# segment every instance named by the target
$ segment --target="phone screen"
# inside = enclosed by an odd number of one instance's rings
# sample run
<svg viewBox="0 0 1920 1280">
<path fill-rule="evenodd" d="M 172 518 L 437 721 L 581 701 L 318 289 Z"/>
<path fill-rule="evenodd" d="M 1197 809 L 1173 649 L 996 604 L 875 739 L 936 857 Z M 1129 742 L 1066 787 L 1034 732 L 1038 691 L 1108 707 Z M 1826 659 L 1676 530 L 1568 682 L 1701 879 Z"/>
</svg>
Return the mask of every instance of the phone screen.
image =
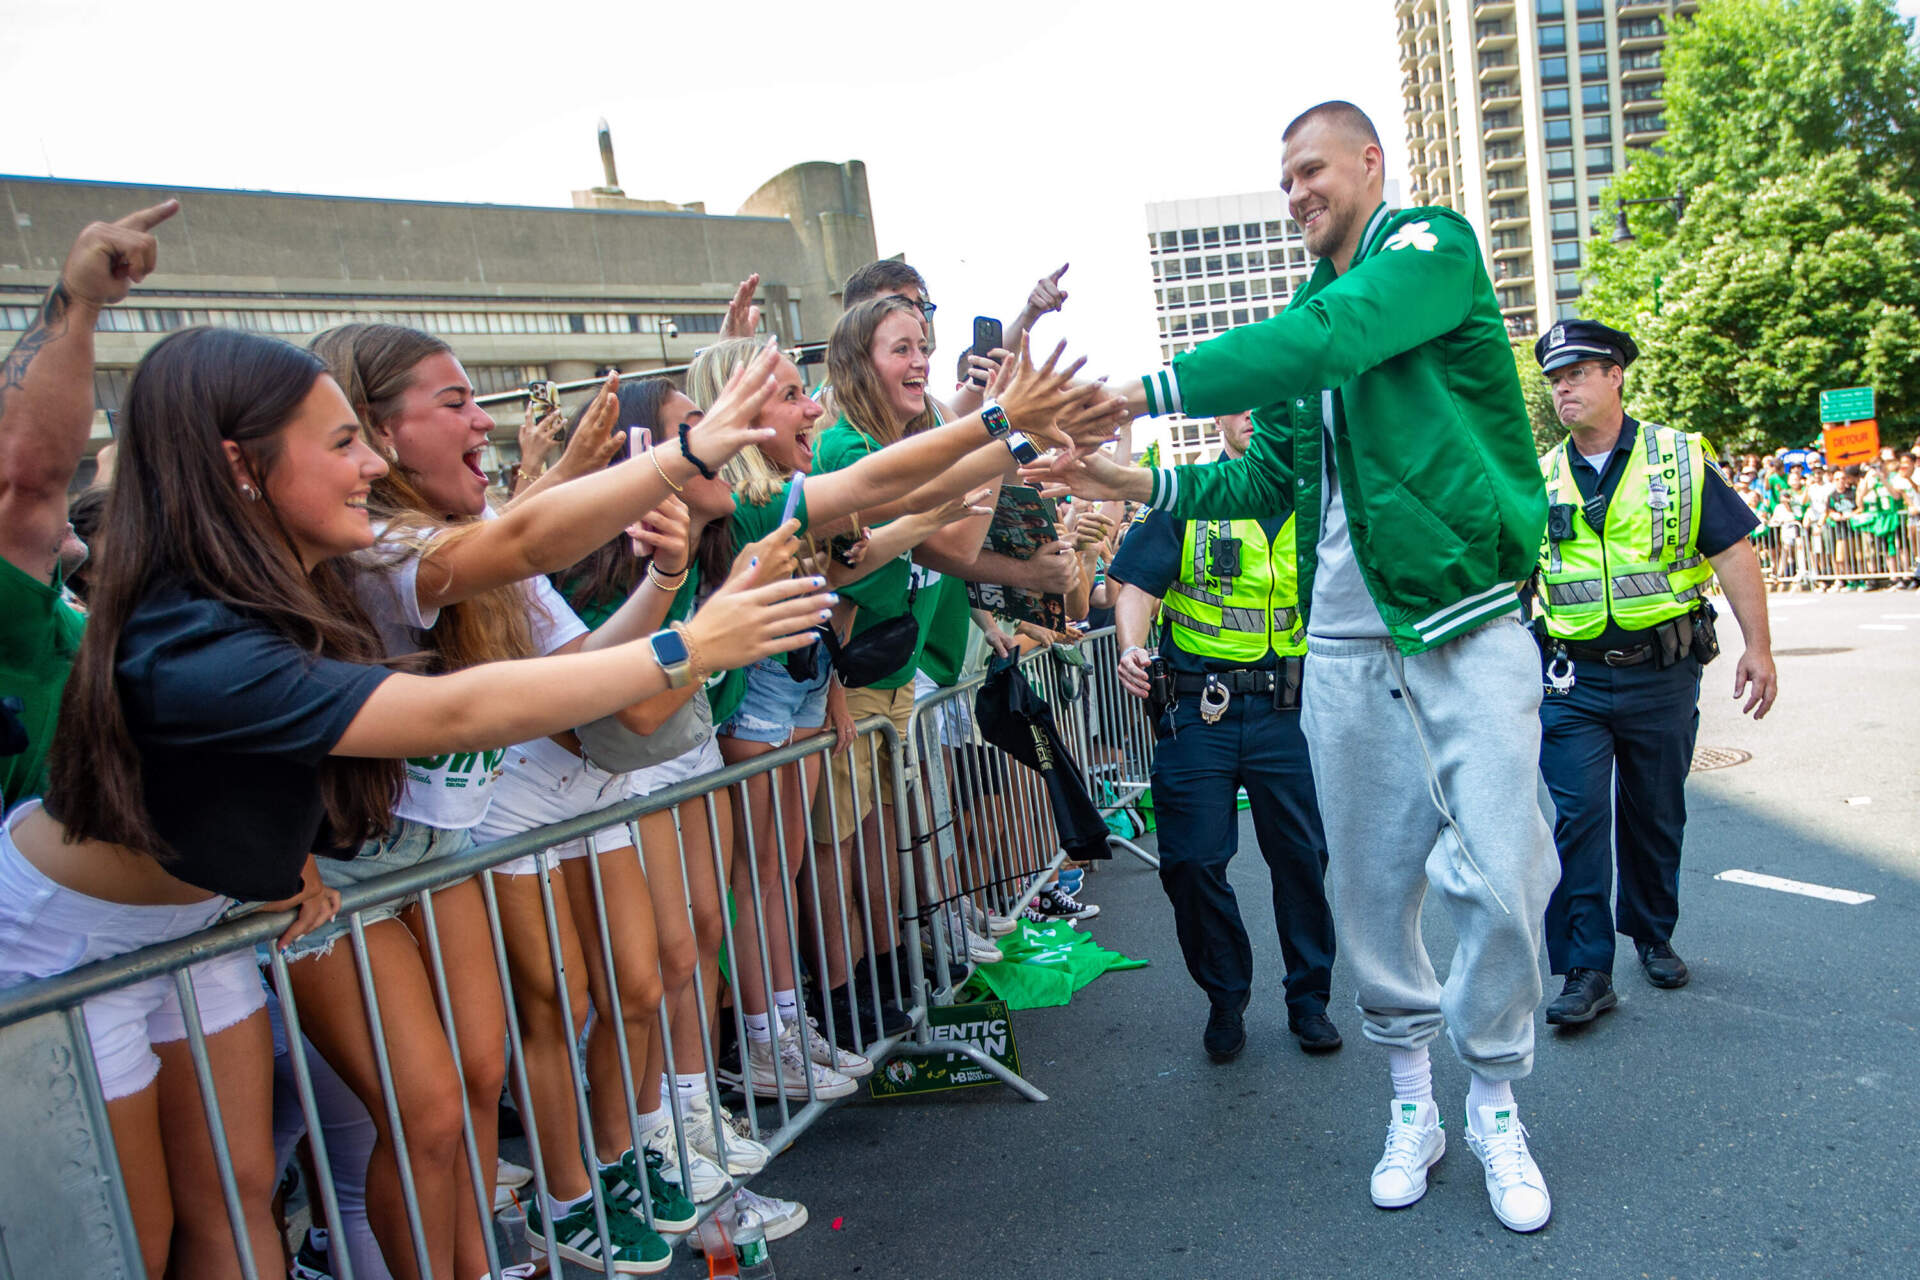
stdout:
<svg viewBox="0 0 1920 1280">
<path fill-rule="evenodd" d="M 792 473 L 787 496 L 781 518 L 782 524 L 795 518 L 800 504 L 805 476 L 804 472 L 797 470 Z"/>
<path fill-rule="evenodd" d="M 629 457 L 637 457 L 651 448 L 650 433 L 646 427 L 634 426 L 628 429 Z"/>
</svg>

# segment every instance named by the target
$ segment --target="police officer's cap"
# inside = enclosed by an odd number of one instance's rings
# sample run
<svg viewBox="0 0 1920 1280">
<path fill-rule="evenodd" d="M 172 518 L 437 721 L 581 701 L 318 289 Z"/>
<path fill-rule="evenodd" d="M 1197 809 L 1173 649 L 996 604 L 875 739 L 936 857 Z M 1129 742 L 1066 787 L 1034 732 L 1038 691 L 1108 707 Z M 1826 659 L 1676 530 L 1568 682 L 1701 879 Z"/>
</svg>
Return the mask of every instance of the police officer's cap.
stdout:
<svg viewBox="0 0 1920 1280">
<path fill-rule="evenodd" d="M 1595 321 L 1583 320 L 1566 320 L 1556 324 L 1535 342 L 1535 353 L 1543 372 L 1550 372 L 1584 360 L 1605 359 L 1625 369 L 1639 355 L 1637 346 L 1630 335 Z"/>
</svg>

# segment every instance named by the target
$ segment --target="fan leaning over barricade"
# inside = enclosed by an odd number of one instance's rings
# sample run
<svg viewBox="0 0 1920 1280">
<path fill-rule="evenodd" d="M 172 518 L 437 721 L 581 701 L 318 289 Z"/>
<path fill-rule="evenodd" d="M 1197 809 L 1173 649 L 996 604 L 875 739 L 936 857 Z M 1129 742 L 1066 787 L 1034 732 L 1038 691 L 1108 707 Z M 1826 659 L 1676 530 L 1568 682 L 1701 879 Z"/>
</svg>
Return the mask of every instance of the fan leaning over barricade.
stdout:
<svg viewBox="0 0 1920 1280">
<path fill-rule="evenodd" d="M 1445 1150 L 1426 1047 L 1445 1028 L 1471 1071 L 1466 1132 L 1501 1223 L 1520 1232 L 1545 1225 L 1551 1203 L 1518 1118 L 1510 1083 L 1532 1070 L 1539 922 L 1557 872 L 1549 828 L 1522 781 L 1538 771 L 1538 656 L 1518 615 L 1517 584 L 1531 573 L 1547 508 L 1507 335 L 1471 226 L 1446 208 L 1386 209 L 1379 136 L 1359 108 L 1333 101 L 1306 111 L 1285 129 L 1282 183 L 1318 267 L 1282 314 L 1214 338 L 1129 387 L 1133 412 L 1209 415 L 1255 409 L 1255 433 L 1247 456 L 1224 464 L 1131 470 L 1097 452 L 1053 461 L 1043 473 L 1079 495 L 1139 500 L 1183 518 L 1269 517 L 1293 511 L 1308 639 L 1302 719 L 1323 814 L 1339 946 L 1355 973 L 1366 1037 L 1389 1048 L 1395 1094 L 1386 1150 L 1373 1175 L 1372 1196 L 1381 1207 L 1409 1206 L 1425 1193 L 1426 1170 Z M 1443 988 L 1422 942 L 1417 917 L 1429 886 L 1441 892 L 1462 942 Z"/>
<path fill-rule="evenodd" d="M 337 901 L 316 870 L 390 824 L 406 757 L 491 749 L 607 713 L 667 687 L 685 649 L 699 662 L 743 663 L 790 645 L 825 605 L 815 583 L 789 581 L 792 540 L 773 539 L 683 634 L 634 640 L 605 650 L 430 676 L 394 672 L 341 564 L 373 543 L 366 496 L 388 466 L 364 441 L 354 412 L 318 358 L 268 337 L 197 328 L 167 337 L 142 359 L 120 420 L 120 476 L 107 514 L 92 613 L 55 738 L 47 806 L 23 805 L 6 822 L 0 864 L 37 890 L 4 895 L 8 939 L 5 960 L 10 983 L 188 933 L 240 904 L 299 896 L 302 927 L 327 918 Z M 150 1274 L 168 1270 L 170 1238 L 178 1243 L 178 1274 L 234 1273 L 233 1241 L 206 1206 L 222 1203 L 169 977 L 98 996 L 85 1007 L 123 1174 Z M 408 1117 L 428 1268 L 453 1275 L 457 1216 L 479 1234 L 473 1201 L 459 1208 L 459 1087 L 415 944 L 394 925 L 377 924 L 387 958 L 381 995 L 400 1088 L 432 1099 Z M 239 952 L 195 967 L 208 1045 L 257 1266 L 263 1274 L 281 1266 L 271 1215 L 270 1043 L 252 954 Z M 370 1044 L 357 1006 L 344 1018 L 317 991 L 307 1028 L 382 1119 Z M 395 1275 L 418 1275 L 389 1149 L 373 1203 Z M 484 1272 L 487 1255 L 477 1249 L 458 1273 Z M 636 497 L 610 484 L 610 507 Z"/>
</svg>

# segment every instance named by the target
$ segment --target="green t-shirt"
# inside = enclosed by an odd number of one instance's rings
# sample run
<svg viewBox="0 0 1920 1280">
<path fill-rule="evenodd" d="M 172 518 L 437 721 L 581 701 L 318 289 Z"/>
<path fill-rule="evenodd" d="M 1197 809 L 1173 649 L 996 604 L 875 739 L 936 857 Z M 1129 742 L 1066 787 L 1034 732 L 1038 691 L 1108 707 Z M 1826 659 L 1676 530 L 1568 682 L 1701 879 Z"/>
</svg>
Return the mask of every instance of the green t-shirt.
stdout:
<svg viewBox="0 0 1920 1280">
<path fill-rule="evenodd" d="M 65 602 L 58 584 L 39 581 L 4 559 L 0 559 L 0 688 L 0 697 L 18 697 L 23 705 L 19 718 L 28 738 L 26 750 L 0 759 L 0 811 L 10 810 L 21 801 L 44 793 L 47 782 L 45 763 L 65 684 L 78 652 L 85 619 Z"/>
<path fill-rule="evenodd" d="M 869 686 L 881 690 L 896 689 L 911 682 L 943 593 L 938 589 L 942 575 L 912 563 L 910 556 L 903 555 L 839 591 L 841 597 L 859 606 L 850 635 L 857 636 L 873 627 L 907 612 L 911 594 L 911 612 L 919 623 L 919 639 L 911 656 L 894 672 Z M 817 475 L 842 470 L 881 448 L 878 444 L 857 431 L 843 417 L 814 440 L 813 473 Z M 918 583 L 918 593 L 910 593 L 911 585 Z"/>
<path fill-rule="evenodd" d="M 947 576 L 938 585 L 939 596 L 924 644 L 919 669 L 942 688 L 956 686 L 966 661 L 972 622 L 965 581 Z"/>
<path fill-rule="evenodd" d="M 715 725 L 723 723 L 739 705 L 745 694 L 745 674 L 739 671 L 711 672 L 705 685 Z M 568 592 L 564 574 L 553 575 L 554 586 L 568 596 L 568 602 L 590 630 L 599 628 L 625 603 L 624 599 L 611 597 L 594 600 L 578 598 Z M 699 589 L 699 571 L 697 563 L 689 565 L 686 579 L 669 606 L 665 622 L 685 621 L 695 610 Z"/>
</svg>

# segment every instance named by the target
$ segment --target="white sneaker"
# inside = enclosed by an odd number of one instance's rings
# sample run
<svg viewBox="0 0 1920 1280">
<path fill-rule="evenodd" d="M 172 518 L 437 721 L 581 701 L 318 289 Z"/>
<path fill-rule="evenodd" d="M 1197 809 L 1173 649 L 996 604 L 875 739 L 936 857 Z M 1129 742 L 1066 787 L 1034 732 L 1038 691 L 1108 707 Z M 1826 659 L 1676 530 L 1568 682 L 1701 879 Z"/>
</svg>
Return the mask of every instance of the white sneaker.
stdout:
<svg viewBox="0 0 1920 1280">
<path fill-rule="evenodd" d="M 730 1184 L 727 1175 L 717 1164 L 701 1153 L 689 1142 L 688 1159 L 689 1169 L 682 1173 L 675 1129 L 670 1116 L 667 1122 L 656 1128 L 644 1138 L 644 1146 L 662 1158 L 661 1177 L 679 1187 L 695 1203 L 703 1203 L 718 1197 Z"/>
<path fill-rule="evenodd" d="M 758 1219 L 768 1241 L 781 1239 L 801 1229 L 809 1220 L 808 1210 L 800 1202 L 759 1195 L 745 1186 L 735 1191 L 735 1202 L 738 1212 L 743 1216 L 750 1213 Z M 686 1236 L 688 1248 L 696 1254 L 704 1254 L 705 1244 L 699 1231 Z"/>
<path fill-rule="evenodd" d="M 772 1152 L 764 1145 L 748 1137 L 741 1136 L 731 1124 L 731 1116 L 723 1115 L 725 1151 L 723 1160 L 718 1144 L 723 1135 L 717 1135 L 715 1117 L 705 1097 L 682 1112 L 682 1121 L 690 1152 L 695 1152 L 737 1177 L 749 1176 L 763 1170 L 772 1159 Z"/>
<path fill-rule="evenodd" d="M 963 921 L 976 935 L 988 938 L 999 937 L 1012 933 L 1017 926 L 1015 919 L 983 910 L 968 900 L 962 899 L 959 905 Z"/>
<path fill-rule="evenodd" d="M 983 936 L 971 926 L 964 926 L 965 943 L 969 959 L 976 964 L 996 963 L 1005 959 L 999 947 L 988 938 Z"/>
<path fill-rule="evenodd" d="M 1524 1233 L 1540 1229 L 1551 1214 L 1551 1201 L 1542 1175 L 1528 1149 L 1526 1128 L 1518 1121 L 1515 1108 L 1509 1104 L 1497 1107 L 1481 1106 L 1469 1120 L 1466 1137 L 1470 1148 L 1483 1165 L 1485 1182 L 1493 1210 L 1504 1226 L 1513 1231 Z"/>
<path fill-rule="evenodd" d="M 752 1093 L 759 1097 L 775 1098 L 780 1096 L 803 1101 L 809 1097 L 808 1082 L 812 1082 L 813 1095 L 825 1099 L 847 1097 L 858 1090 L 855 1082 L 834 1069 L 809 1060 L 801 1051 L 797 1035 L 783 1028 L 778 1047 L 780 1069 L 777 1076 L 774 1064 L 775 1042 L 748 1038 L 747 1069 Z"/>
<path fill-rule="evenodd" d="M 526 1186 L 532 1179 L 532 1170 L 503 1158 L 497 1158 L 496 1185 L 494 1195 L 494 1210 L 496 1214 L 505 1211 L 515 1202 L 515 1193 Z"/>
<path fill-rule="evenodd" d="M 857 1080 L 872 1074 L 874 1064 L 864 1056 L 839 1047 L 828 1041 L 817 1019 L 810 1016 L 806 1017 L 809 1030 L 806 1047 L 809 1058 L 815 1063 L 826 1067 L 851 1080 Z M 798 1036 L 797 1026 L 783 1026 L 783 1036 Z"/>
<path fill-rule="evenodd" d="M 1371 1174 L 1371 1195 L 1374 1205 L 1383 1208 L 1403 1208 L 1415 1203 L 1426 1194 L 1428 1170 L 1444 1156 L 1446 1143 L 1443 1125 L 1435 1102 L 1395 1099 L 1390 1106 L 1390 1122 L 1383 1155 Z"/>
</svg>

